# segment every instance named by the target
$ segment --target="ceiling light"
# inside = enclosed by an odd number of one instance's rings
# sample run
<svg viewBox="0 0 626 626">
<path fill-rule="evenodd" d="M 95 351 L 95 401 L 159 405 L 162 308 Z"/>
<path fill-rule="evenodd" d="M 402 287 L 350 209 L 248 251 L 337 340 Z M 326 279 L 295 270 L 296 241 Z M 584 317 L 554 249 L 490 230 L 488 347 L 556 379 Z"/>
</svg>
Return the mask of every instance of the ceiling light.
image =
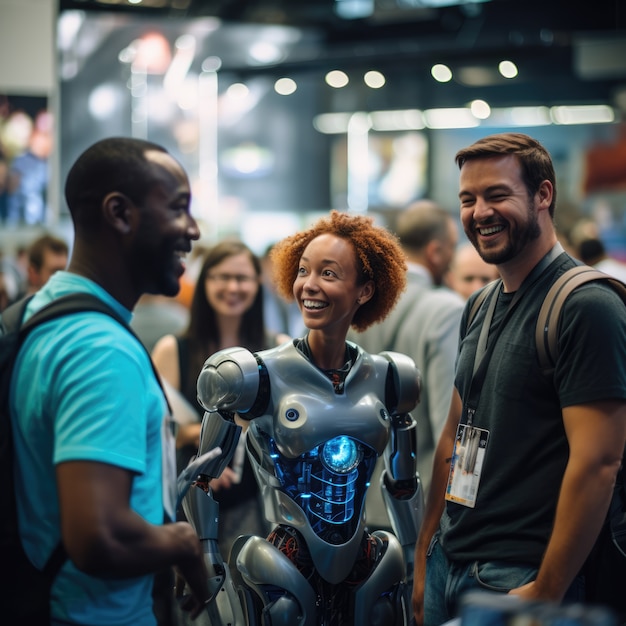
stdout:
<svg viewBox="0 0 626 626">
<path fill-rule="evenodd" d="M 468 108 L 441 108 L 439 109 L 431 109 L 424 111 L 424 116 L 427 127 L 434 129 L 461 128 L 469 128 L 479 126 L 479 121 Z"/>
<path fill-rule="evenodd" d="M 249 88 L 245 84 L 241 83 L 234 83 L 228 87 L 226 93 L 229 98 L 236 100 L 244 99 L 248 96 L 249 92 Z"/>
<path fill-rule="evenodd" d="M 439 82 L 449 82 L 452 78 L 452 72 L 449 67 L 443 64 L 435 64 L 431 69 L 431 75 Z"/>
<path fill-rule="evenodd" d="M 347 132 L 349 122 L 352 114 L 350 113 L 328 113 L 316 115 L 313 121 L 313 125 L 315 129 L 324 134 L 339 134 Z"/>
<path fill-rule="evenodd" d="M 518 69 L 516 65 L 512 61 L 504 60 L 499 63 L 498 68 L 501 75 L 505 78 L 510 79 L 515 78 L 518 74 Z"/>
<path fill-rule="evenodd" d="M 293 79 L 284 77 L 279 79 L 275 82 L 274 87 L 275 91 L 280 95 L 290 95 L 297 90 L 297 84 Z"/>
<path fill-rule="evenodd" d="M 381 72 L 372 70 L 365 73 L 364 77 L 364 81 L 367 86 L 373 89 L 377 89 L 383 87 L 386 81 L 385 77 Z"/>
<path fill-rule="evenodd" d="M 570 125 L 575 124 L 610 123 L 615 120 L 615 114 L 613 108 L 607 105 L 589 105 L 587 106 L 555 106 L 550 109 L 550 113 L 553 120 L 556 124 Z"/>
<path fill-rule="evenodd" d="M 393 131 L 416 130 L 422 129 L 425 127 L 422 110 L 414 109 L 406 110 L 375 111 L 370 114 L 373 129 L 377 131 Z"/>
<path fill-rule="evenodd" d="M 348 76 L 343 71 L 337 70 L 332 70 L 326 74 L 325 80 L 328 85 L 334 88 L 340 88 L 344 87 L 348 84 L 349 80 Z"/>
<path fill-rule="evenodd" d="M 488 119 L 491 113 L 491 109 L 488 103 L 483 100 L 474 100 L 470 105 L 470 109 L 472 113 L 476 118 L 481 119 Z"/>
</svg>

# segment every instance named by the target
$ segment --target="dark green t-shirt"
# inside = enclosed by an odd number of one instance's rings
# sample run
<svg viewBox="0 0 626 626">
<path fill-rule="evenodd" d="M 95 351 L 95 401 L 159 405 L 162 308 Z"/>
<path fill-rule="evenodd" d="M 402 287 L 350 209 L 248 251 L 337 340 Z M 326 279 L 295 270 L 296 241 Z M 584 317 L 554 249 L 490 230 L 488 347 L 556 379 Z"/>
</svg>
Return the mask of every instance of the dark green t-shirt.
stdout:
<svg viewBox="0 0 626 626">
<path fill-rule="evenodd" d="M 562 255 L 548 267 L 534 285 L 525 292 L 498 337 L 488 366 L 473 424 L 489 433 L 474 509 L 447 501 L 442 545 L 448 556 L 455 561 L 505 561 L 539 565 L 551 532 L 560 486 L 569 455 L 561 408 L 604 399 L 626 399 L 626 311 L 620 298 L 607 284 L 591 283 L 578 288 L 567 300 L 562 312 L 559 339 L 560 352 L 553 377 L 545 377 L 540 371 L 535 340 L 535 327 L 540 307 L 551 284 L 565 271 L 576 264 L 569 256 Z M 488 305 L 484 303 L 466 333 L 467 317 L 474 295 L 466 307 L 461 327 L 461 336 L 455 384 L 462 398 L 467 398 L 478 339 Z M 491 329 L 502 319 L 513 294 L 500 293 Z"/>
</svg>

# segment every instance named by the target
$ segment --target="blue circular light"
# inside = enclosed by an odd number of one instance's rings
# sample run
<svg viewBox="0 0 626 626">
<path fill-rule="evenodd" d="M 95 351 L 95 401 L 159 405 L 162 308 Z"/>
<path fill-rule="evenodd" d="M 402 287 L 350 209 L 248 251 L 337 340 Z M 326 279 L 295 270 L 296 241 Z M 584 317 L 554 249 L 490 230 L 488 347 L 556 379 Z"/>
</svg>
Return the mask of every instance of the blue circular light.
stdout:
<svg viewBox="0 0 626 626">
<path fill-rule="evenodd" d="M 361 453 L 360 446 L 352 439 L 346 436 L 339 436 L 325 443 L 322 450 L 322 459 L 325 465 L 332 471 L 339 473 L 347 473 L 354 469 L 359 463 L 361 459 Z"/>
</svg>

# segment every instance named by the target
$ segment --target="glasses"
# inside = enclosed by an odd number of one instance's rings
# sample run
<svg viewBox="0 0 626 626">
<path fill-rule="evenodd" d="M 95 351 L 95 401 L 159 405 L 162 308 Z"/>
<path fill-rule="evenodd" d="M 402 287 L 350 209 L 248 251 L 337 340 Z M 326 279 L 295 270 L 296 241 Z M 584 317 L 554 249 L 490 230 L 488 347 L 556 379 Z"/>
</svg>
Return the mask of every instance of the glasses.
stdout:
<svg viewBox="0 0 626 626">
<path fill-rule="evenodd" d="M 257 282 L 257 277 L 240 274 L 210 274 L 206 277 L 210 280 L 218 284 L 224 285 L 228 285 L 231 281 L 235 281 L 240 286 L 251 284 Z"/>
</svg>

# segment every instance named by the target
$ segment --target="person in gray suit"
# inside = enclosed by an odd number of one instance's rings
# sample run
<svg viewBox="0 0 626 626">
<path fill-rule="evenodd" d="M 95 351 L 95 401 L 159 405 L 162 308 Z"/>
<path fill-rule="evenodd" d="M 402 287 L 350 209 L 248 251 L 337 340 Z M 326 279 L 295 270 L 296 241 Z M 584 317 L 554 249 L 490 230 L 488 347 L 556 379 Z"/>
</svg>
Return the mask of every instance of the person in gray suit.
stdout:
<svg viewBox="0 0 626 626">
<path fill-rule="evenodd" d="M 432 201 L 422 200 L 412 204 L 398 216 L 394 229 L 407 256 L 408 263 L 407 288 L 395 308 L 385 320 L 362 333 L 353 333 L 349 338 L 373 355 L 389 349 L 406 354 L 414 360 L 422 376 L 421 400 L 412 414 L 417 423 L 417 465 L 425 494 L 430 486 L 432 463 L 435 446 L 447 417 L 453 384 L 460 322 L 465 301 L 458 294 L 444 285 L 444 279 L 450 268 L 458 240 L 458 229 L 452 214 Z M 389 522 L 384 510 L 380 489 L 369 489 L 366 504 L 367 524 L 377 528 L 389 528 Z M 378 478 L 376 473 L 372 479 L 372 485 Z"/>
</svg>

